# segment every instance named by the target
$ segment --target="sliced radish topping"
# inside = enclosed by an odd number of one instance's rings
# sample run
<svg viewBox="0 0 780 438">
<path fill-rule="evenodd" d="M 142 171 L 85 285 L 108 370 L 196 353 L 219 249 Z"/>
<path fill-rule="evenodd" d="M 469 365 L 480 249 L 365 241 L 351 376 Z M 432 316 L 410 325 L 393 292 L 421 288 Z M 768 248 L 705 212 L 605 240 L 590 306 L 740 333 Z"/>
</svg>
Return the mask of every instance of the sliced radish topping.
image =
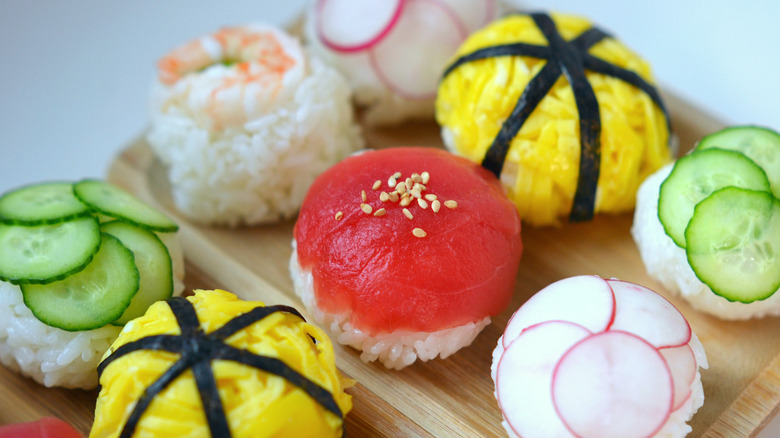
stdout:
<svg viewBox="0 0 780 438">
<path fill-rule="evenodd" d="M 403 12 L 388 34 L 374 45 L 369 52 L 371 64 L 380 80 L 390 89 L 401 96 L 410 99 L 429 99 L 435 96 L 438 80 L 450 58 L 467 35 L 463 24 L 451 8 L 443 6 L 439 0 L 406 0 Z"/>
<path fill-rule="evenodd" d="M 614 293 L 617 310 L 610 330 L 620 330 L 632 333 L 637 335 L 658 348 L 679 346 L 687 344 L 691 337 L 691 329 L 685 318 L 670 302 L 660 295 L 649 289 L 633 283 L 617 280 L 607 280 Z"/>
<path fill-rule="evenodd" d="M 404 4 L 404 0 L 319 0 L 315 10 L 315 17 L 318 36 L 324 45 L 332 50 L 340 52 L 354 52 L 369 48 L 384 38 L 395 25 L 401 14 Z"/>
<path fill-rule="evenodd" d="M 497 17 L 497 9 L 496 0 L 438 0 L 443 4 L 449 7 L 457 14 L 469 34 L 489 23 Z"/>
<path fill-rule="evenodd" d="M 496 394 L 499 405 L 507 422 L 517 435 L 546 437 L 570 435 L 555 410 L 550 393 L 553 371 L 560 357 L 573 345 L 590 335 L 588 330 L 576 324 L 559 321 L 551 321 L 532 326 L 525 331 L 507 347 L 499 361 L 496 374 Z"/>
<path fill-rule="evenodd" d="M 554 371 L 552 386 L 553 402 L 562 420 L 575 435 L 584 438 L 650 437 L 662 427 L 670 414 L 673 401 L 673 390 L 672 377 L 664 359 L 655 348 L 637 336 L 626 332 L 610 331 L 593 335 L 576 344 L 562 357 Z"/>
<path fill-rule="evenodd" d="M 684 346 L 660 349 L 659 351 L 666 361 L 670 369 L 674 384 L 674 399 L 672 411 L 679 409 L 688 399 L 691 394 L 691 385 L 695 377 L 698 366 L 692 349 L 687 345 L 682 345 Z"/>
<path fill-rule="evenodd" d="M 542 322 L 556 320 L 567 321 L 578 324 L 595 333 L 605 330 L 612 321 L 615 304 L 613 292 L 606 280 L 596 276 L 576 276 L 557 281 L 549 285 L 537 293 L 515 312 L 508 323 L 503 336 L 503 342 L 505 347 L 510 343 L 527 327 Z"/>
</svg>

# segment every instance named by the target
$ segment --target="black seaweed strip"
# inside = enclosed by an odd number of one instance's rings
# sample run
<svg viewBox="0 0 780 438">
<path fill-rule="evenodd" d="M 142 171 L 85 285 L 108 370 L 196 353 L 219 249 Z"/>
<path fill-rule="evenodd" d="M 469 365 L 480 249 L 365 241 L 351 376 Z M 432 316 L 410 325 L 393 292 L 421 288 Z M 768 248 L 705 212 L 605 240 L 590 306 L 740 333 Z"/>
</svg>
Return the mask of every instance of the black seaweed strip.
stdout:
<svg viewBox="0 0 780 438">
<path fill-rule="evenodd" d="M 123 345 L 116 350 L 100 363 L 97 368 L 98 376 L 102 375 L 103 370 L 111 363 L 115 360 L 131 352 L 142 350 L 165 351 L 173 353 L 179 353 L 182 349 L 182 338 L 177 335 L 152 335 Z"/>
<path fill-rule="evenodd" d="M 667 125 L 667 130 L 671 133 L 671 121 L 667 110 L 657 89 L 646 81 L 636 73 L 632 71 L 624 69 L 594 56 L 587 54 L 584 59 L 584 64 L 586 68 L 592 71 L 617 78 L 636 87 L 646 93 L 659 107 L 662 111 L 665 117 Z"/>
<path fill-rule="evenodd" d="M 126 422 L 120 435 L 120 438 L 131 438 L 141 417 L 156 395 L 164 389 L 183 372 L 192 365 L 182 358 L 175 363 L 152 384 L 147 388 L 137 402 Z"/>
<path fill-rule="evenodd" d="M 581 50 L 586 51 L 594 45 L 599 42 L 606 38 L 610 38 L 611 36 L 600 29 L 595 27 L 592 27 L 587 30 L 568 43 Z"/>
<path fill-rule="evenodd" d="M 256 355 L 248 351 L 235 348 L 227 345 L 226 348 L 219 350 L 216 354 L 216 359 L 228 360 L 251 366 L 255 368 L 281 377 L 302 389 L 309 395 L 323 406 L 327 410 L 342 418 L 343 416 L 331 393 L 314 382 L 308 379 L 294 370 L 282 361 L 276 358 Z"/>
<path fill-rule="evenodd" d="M 278 312 L 283 312 L 292 314 L 300 318 L 305 322 L 305 318 L 295 309 L 291 307 L 282 305 L 275 305 L 277 306 L 259 307 L 255 308 L 248 312 L 235 317 L 217 330 L 209 334 L 209 338 L 223 340 L 235 333 L 262 319 L 271 314 Z"/>
<path fill-rule="evenodd" d="M 522 93 L 511 113 L 503 123 L 498 133 L 486 153 L 481 165 L 498 177 L 500 176 L 510 144 L 531 114 L 555 83 L 561 72 L 560 67 L 557 63 L 548 62 L 542 70 L 531 80 Z"/>
<path fill-rule="evenodd" d="M 178 296 L 166 300 L 172 312 L 176 318 L 181 331 L 182 337 L 190 337 L 202 332 L 197 314 L 192 303 L 185 298 L 180 296 Z"/>
<path fill-rule="evenodd" d="M 527 56 L 545 59 L 549 57 L 549 48 L 545 46 L 541 46 L 521 43 L 508 44 L 486 47 L 467 54 L 462 56 L 447 67 L 442 75 L 442 79 L 444 78 L 454 70 L 464 64 L 477 60 L 503 56 Z"/>
<path fill-rule="evenodd" d="M 229 438 L 231 434 L 221 399 L 219 394 L 215 377 L 211 365 L 211 361 L 206 358 L 199 357 L 192 367 L 193 373 L 201 399 L 203 408 L 212 437 Z"/>
<path fill-rule="evenodd" d="M 548 41 L 554 58 L 562 65 L 562 71 L 568 80 L 573 92 L 579 116 L 581 153 L 580 154 L 578 180 L 569 219 L 573 221 L 584 221 L 592 219 L 595 205 L 595 198 L 600 170 L 601 145 L 600 141 L 601 125 L 598 101 L 592 88 L 585 75 L 582 52 L 565 41 L 558 31 L 555 24 L 547 14 L 532 14 L 533 19 Z"/>
</svg>

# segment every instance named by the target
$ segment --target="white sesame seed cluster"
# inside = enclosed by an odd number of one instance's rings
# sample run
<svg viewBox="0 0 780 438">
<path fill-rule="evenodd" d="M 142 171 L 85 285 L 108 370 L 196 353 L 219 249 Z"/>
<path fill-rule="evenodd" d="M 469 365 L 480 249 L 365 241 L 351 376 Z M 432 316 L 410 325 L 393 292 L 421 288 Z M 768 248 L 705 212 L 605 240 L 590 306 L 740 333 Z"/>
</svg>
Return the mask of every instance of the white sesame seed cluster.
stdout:
<svg viewBox="0 0 780 438">
<path fill-rule="evenodd" d="M 379 191 L 379 200 L 384 203 L 388 202 L 397 203 L 402 207 L 403 216 L 412 221 L 414 216 L 410 209 L 415 204 L 422 209 L 430 208 L 434 213 L 438 213 L 443 205 L 449 209 L 457 209 L 458 203 L 454 200 L 447 200 L 442 203 L 434 193 L 423 193 L 428 190 L 426 185 L 430 182 L 430 173 L 425 171 L 421 173 L 413 173 L 402 181 L 402 172 L 396 172 L 387 179 L 387 185 L 392 191 L 382 191 L 382 180 L 376 180 L 373 184 L 371 190 L 375 192 Z M 368 197 L 366 190 L 361 190 L 361 198 L 360 209 L 366 214 L 380 217 L 386 215 L 386 208 L 381 208 L 375 210 L 367 203 Z M 411 230 L 414 236 L 420 238 L 426 237 L 427 233 L 422 229 L 418 227 Z M 335 215 L 335 220 L 341 220 L 344 212 L 338 211 Z"/>
</svg>

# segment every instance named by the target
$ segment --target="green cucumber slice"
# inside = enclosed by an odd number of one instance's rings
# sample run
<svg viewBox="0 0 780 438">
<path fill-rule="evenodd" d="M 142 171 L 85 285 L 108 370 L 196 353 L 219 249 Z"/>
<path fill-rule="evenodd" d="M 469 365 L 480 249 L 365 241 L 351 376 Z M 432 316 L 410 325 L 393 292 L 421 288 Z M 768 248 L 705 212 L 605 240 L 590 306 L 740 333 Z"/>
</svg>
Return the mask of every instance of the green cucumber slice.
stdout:
<svg viewBox="0 0 780 438">
<path fill-rule="evenodd" d="M 718 131 L 703 138 L 695 148 L 699 149 L 718 148 L 738 151 L 744 153 L 765 171 L 770 182 L 771 189 L 775 197 L 780 198 L 780 133 L 767 128 L 755 126 L 735 126 Z"/>
<path fill-rule="evenodd" d="M 119 239 L 123 245 L 133 252 L 135 263 L 140 276 L 140 285 L 137 293 L 123 314 L 112 324 L 119 325 L 124 325 L 132 319 L 143 315 L 152 303 L 172 297 L 173 291 L 173 272 L 171 258 L 167 248 L 156 234 L 131 224 L 120 221 L 113 221 L 101 225 L 101 230 Z"/>
<path fill-rule="evenodd" d="M 139 226 L 150 231 L 167 232 L 178 230 L 178 226 L 170 219 L 162 213 L 137 199 L 127 192 L 104 181 L 87 179 L 74 184 L 74 193 L 77 198 L 97 212 L 116 219 L 121 219 Z"/>
<path fill-rule="evenodd" d="M 728 300 L 748 303 L 768 298 L 780 288 L 780 201 L 767 192 L 749 190 L 733 187 L 727 187 L 712 194 L 697 205 L 685 233 L 687 243 L 686 254 L 690 265 L 699 279 L 710 287 L 712 291 Z"/>
<path fill-rule="evenodd" d="M 59 280 L 82 270 L 88 265 L 98 250 L 101 242 L 98 220 L 92 215 L 57 224 L 28 226 L 0 224 L 0 279 L 16 284 L 38 283 L 43 284 Z"/>
<path fill-rule="evenodd" d="M 70 331 L 78 331 L 94 329 L 107 325 L 119 317 L 129 305 L 139 286 L 139 275 L 135 265 L 132 252 L 121 244 L 119 240 L 107 234 L 102 234 L 102 243 L 100 249 L 90 264 L 82 271 L 59 281 L 45 285 L 29 284 L 21 286 L 25 304 L 39 320 L 48 325 Z"/>
<path fill-rule="evenodd" d="M 89 214 L 90 210 L 86 205 L 78 200 L 73 193 L 73 184 L 64 182 L 51 182 L 21 187 L 6 193 L 0 198 L 0 222 L 8 224 L 35 225 L 58 223 Z"/>
<path fill-rule="evenodd" d="M 729 150 L 712 148 L 707 150 L 696 151 L 677 160 L 670 174 L 660 187 L 658 206 L 658 217 L 668 235 L 682 248 L 686 248 L 685 230 L 697 204 L 716 190 L 729 186 L 733 186 L 769 192 L 770 186 L 765 172 L 744 154 Z"/>
</svg>

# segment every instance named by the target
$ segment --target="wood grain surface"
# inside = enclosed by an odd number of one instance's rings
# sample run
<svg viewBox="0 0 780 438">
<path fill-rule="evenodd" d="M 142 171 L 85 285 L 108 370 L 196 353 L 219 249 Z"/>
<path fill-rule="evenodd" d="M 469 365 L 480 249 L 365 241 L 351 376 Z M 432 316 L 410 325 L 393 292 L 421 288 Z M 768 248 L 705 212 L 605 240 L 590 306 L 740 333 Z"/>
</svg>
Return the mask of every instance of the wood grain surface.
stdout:
<svg viewBox="0 0 780 438">
<path fill-rule="evenodd" d="M 491 353 L 510 315 L 533 294 L 553 281 L 578 274 L 596 274 L 640 283 L 665 295 L 681 310 L 704 345 L 711 368 L 701 371 L 706 402 L 692 420 L 692 437 L 753 437 L 780 406 L 780 317 L 744 322 L 726 322 L 697 312 L 648 277 L 629 232 L 632 220 L 632 214 L 600 215 L 593 222 L 541 228 L 523 227 L 524 251 L 513 302 L 477 338 L 471 346 L 446 359 L 415 364 L 401 371 L 389 371 L 377 363 L 364 364 L 353 349 L 336 345 L 337 365 L 344 374 L 359 381 L 349 392 L 354 396 L 354 408 L 346 417 L 346 433 L 353 437 L 506 437 L 501 425 L 501 415 L 494 398 L 490 373 Z M 187 261 L 186 288 L 227 289 L 246 299 L 260 300 L 270 304 L 287 304 L 303 310 L 293 290 L 288 271 L 293 220 L 270 226 L 223 228 L 196 225 L 184 219 L 173 206 L 164 168 L 158 163 L 142 138 L 119 154 L 108 172 L 108 179 L 170 214 L 181 226 L 180 233 Z M 49 414 L 63 418 L 86 434 L 92 422 L 96 392 L 45 388 L 6 369 L 0 367 L 0 385 L 4 394 L 0 399 L 0 423 L 27 421 Z M 688 150 L 699 137 L 722 127 L 717 121 L 673 96 L 665 96 L 682 150 Z M 432 124 L 410 124 L 399 128 L 365 131 L 370 146 L 409 145 L 441 146 L 437 128 Z"/>
</svg>

